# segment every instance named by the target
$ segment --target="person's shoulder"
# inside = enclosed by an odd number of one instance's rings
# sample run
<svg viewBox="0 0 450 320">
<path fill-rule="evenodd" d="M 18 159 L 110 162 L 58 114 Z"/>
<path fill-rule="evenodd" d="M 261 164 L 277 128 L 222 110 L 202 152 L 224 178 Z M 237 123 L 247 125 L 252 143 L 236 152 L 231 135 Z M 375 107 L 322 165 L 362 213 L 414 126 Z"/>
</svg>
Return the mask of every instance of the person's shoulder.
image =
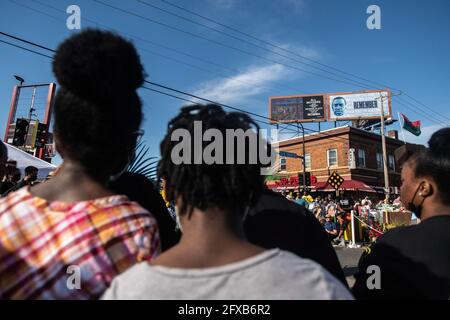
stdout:
<svg viewBox="0 0 450 320">
<path fill-rule="evenodd" d="M 32 194 L 28 192 L 27 188 L 22 188 L 22 189 L 8 193 L 9 194 L 1 198 L 0 199 L 0 217 L 4 212 L 12 210 L 15 206 L 20 205 L 24 205 L 25 201 L 33 198 Z"/>
<path fill-rule="evenodd" d="M 278 274 L 291 286 L 304 289 L 309 291 L 308 297 L 314 299 L 353 299 L 352 295 L 349 292 L 340 282 L 323 267 L 315 261 L 305 258 L 299 256 L 284 250 L 280 250 L 276 260 Z"/>
<path fill-rule="evenodd" d="M 102 296 L 102 300 L 119 300 L 138 299 L 146 296 L 146 288 L 151 288 L 155 286 L 153 279 L 155 274 L 148 262 L 141 262 L 136 264 L 121 274 L 115 277 L 110 286 Z"/>
<path fill-rule="evenodd" d="M 379 244 L 391 244 L 396 242 L 405 238 L 408 238 L 415 233 L 418 228 L 418 225 L 412 225 L 408 226 L 402 226 L 394 228 L 386 232 L 377 239 L 376 243 Z"/>
</svg>

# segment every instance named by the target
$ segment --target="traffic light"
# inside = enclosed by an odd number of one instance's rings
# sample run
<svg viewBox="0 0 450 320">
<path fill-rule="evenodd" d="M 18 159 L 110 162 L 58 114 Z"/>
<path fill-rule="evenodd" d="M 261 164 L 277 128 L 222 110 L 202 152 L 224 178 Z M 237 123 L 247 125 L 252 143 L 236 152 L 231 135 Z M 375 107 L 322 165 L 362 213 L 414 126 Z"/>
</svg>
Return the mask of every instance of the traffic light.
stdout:
<svg viewBox="0 0 450 320">
<path fill-rule="evenodd" d="M 28 131 L 29 122 L 25 119 L 21 118 L 16 120 L 16 122 L 13 140 L 12 144 L 16 146 L 22 146 L 25 144 Z"/>
<path fill-rule="evenodd" d="M 47 125 L 44 123 L 38 123 L 37 131 L 36 135 L 35 146 L 36 148 L 40 148 L 44 147 L 45 144 L 47 139 Z"/>
<path fill-rule="evenodd" d="M 300 172 L 298 174 L 298 186 L 303 186 L 303 174 L 304 173 Z"/>
<path fill-rule="evenodd" d="M 305 185 L 307 186 L 311 186 L 311 173 L 309 172 L 305 172 Z"/>
</svg>

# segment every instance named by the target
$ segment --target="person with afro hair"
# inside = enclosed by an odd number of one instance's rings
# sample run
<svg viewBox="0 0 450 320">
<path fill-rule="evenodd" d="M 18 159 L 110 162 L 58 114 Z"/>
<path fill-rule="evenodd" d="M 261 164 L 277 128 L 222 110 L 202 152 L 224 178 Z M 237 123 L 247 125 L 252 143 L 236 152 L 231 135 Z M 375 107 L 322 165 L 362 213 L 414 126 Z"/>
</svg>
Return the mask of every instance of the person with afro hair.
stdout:
<svg viewBox="0 0 450 320">
<path fill-rule="evenodd" d="M 139 261 L 149 261 L 160 253 L 159 233 L 156 220 L 147 210 L 123 195 L 114 193 L 109 186 L 111 182 L 118 178 L 133 157 L 142 119 L 141 102 L 136 91 L 143 83 L 145 75 L 139 57 L 133 44 L 111 32 L 88 29 L 72 36 L 59 45 L 53 60 L 53 70 L 60 86 L 54 102 L 54 133 L 57 149 L 64 161 L 55 177 L 36 186 L 23 188 L 0 200 L 0 299 L 97 299 L 108 287 L 114 277 L 123 272 Z"/>
</svg>

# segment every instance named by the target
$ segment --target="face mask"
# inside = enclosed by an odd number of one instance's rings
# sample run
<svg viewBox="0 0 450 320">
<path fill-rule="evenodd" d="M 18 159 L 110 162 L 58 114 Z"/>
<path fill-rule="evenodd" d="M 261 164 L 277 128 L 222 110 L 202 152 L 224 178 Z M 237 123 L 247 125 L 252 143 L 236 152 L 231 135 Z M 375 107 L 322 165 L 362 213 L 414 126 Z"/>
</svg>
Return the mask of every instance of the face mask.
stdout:
<svg viewBox="0 0 450 320">
<path fill-rule="evenodd" d="M 415 205 L 414 201 L 415 201 L 416 196 L 422 184 L 419 184 L 418 188 L 417 188 L 411 201 L 406 204 L 406 209 L 412 212 L 420 219 L 421 217 L 422 209 L 422 205 L 425 199 L 424 197 L 419 205 Z"/>
</svg>

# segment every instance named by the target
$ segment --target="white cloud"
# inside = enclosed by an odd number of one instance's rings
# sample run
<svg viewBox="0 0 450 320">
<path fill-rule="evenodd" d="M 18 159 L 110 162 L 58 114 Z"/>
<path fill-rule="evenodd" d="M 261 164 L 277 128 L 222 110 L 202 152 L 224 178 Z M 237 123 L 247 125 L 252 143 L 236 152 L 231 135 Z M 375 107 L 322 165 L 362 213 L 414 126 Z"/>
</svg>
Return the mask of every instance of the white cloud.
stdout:
<svg viewBox="0 0 450 320">
<path fill-rule="evenodd" d="M 262 93 L 268 90 L 268 87 L 271 87 L 271 82 L 280 80 L 290 76 L 292 72 L 282 65 L 274 64 L 270 65 L 267 65 L 252 67 L 237 75 L 224 79 L 217 79 L 203 83 L 195 92 L 196 95 L 208 98 L 209 99 L 223 103 L 241 102 L 245 99 Z"/>
</svg>

